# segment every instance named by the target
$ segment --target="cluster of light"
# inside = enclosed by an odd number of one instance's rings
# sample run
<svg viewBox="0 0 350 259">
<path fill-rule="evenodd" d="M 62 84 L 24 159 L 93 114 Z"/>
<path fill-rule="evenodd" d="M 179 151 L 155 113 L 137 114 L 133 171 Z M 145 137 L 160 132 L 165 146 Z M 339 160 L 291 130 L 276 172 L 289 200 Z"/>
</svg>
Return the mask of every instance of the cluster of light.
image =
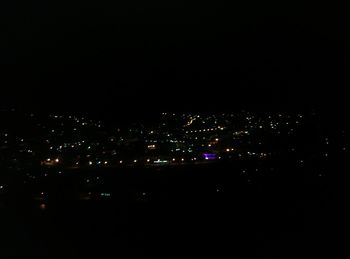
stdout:
<svg viewBox="0 0 350 259">
<path fill-rule="evenodd" d="M 206 161 L 207 160 L 215 160 L 217 157 L 217 155 L 212 153 L 204 153 L 203 155 Z"/>
<path fill-rule="evenodd" d="M 156 147 L 153 143 L 152 145 L 148 145 L 148 149 L 155 149 Z"/>
<path fill-rule="evenodd" d="M 168 163 L 168 160 L 163 160 L 157 159 L 159 160 L 154 161 L 154 163 Z"/>
</svg>

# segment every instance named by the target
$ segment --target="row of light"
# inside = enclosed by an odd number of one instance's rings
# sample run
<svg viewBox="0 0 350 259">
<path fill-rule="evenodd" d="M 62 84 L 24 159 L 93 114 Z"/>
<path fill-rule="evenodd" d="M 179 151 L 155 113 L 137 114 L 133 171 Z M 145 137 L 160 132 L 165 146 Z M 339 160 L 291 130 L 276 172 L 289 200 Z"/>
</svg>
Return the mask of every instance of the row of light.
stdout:
<svg viewBox="0 0 350 259">
<path fill-rule="evenodd" d="M 195 133 L 200 132 L 213 131 L 218 129 L 223 130 L 224 130 L 224 127 L 220 127 L 220 126 L 216 128 L 212 128 L 200 130 L 196 130 L 186 131 L 186 133 Z"/>
</svg>

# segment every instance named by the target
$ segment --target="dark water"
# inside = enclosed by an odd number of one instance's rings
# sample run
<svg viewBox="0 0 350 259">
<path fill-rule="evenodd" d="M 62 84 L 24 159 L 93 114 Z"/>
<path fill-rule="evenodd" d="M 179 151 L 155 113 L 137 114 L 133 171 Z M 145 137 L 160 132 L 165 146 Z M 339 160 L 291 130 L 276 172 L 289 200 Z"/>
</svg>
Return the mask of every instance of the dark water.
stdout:
<svg viewBox="0 0 350 259">
<path fill-rule="evenodd" d="M 255 172 L 256 163 L 214 165 L 176 169 L 153 170 L 139 169 L 120 171 L 115 169 L 104 172 L 78 172 L 71 178 L 71 171 L 61 185 L 57 179 L 45 184 L 52 190 L 51 198 L 44 200 L 33 200 L 29 191 L 16 198 L 4 199 L 1 205 L 1 223 L 2 235 L 0 248 L 2 254 L 1 258 L 127 258 L 131 257 L 142 258 L 276 258 L 294 258 L 304 251 L 311 253 L 324 249 L 325 238 L 324 227 L 328 217 L 329 195 L 326 185 L 296 170 L 286 162 L 274 166 L 272 171 L 269 163 L 259 165 L 259 172 Z M 112 196 L 93 200 L 83 200 L 74 195 L 74 183 L 85 179 L 88 174 L 91 179 L 97 175 L 103 183 L 91 191 L 109 191 Z M 85 191 L 84 187 L 80 187 L 75 193 Z M 72 196 L 57 195 L 66 192 Z"/>
</svg>

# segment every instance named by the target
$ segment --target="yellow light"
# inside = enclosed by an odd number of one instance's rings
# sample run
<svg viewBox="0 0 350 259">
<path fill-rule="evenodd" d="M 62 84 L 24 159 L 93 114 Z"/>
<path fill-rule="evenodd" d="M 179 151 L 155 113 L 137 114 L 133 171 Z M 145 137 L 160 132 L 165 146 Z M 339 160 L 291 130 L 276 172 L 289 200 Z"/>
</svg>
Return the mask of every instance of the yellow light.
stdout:
<svg viewBox="0 0 350 259">
<path fill-rule="evenodd" d="M 56 160 L 55 158 L 55 162 L 58 163 L 59 161 L 58 157 Z"/>
<path fill-rule="evenodd" d="M 147 159 L 147 162 L 150 162 L 150 159 Z"/>
<path fill-rule="evenodd" d="M 215 141 L 219 141 L 218 137 L 217 139 L 216 137 Z"/>
</svg>

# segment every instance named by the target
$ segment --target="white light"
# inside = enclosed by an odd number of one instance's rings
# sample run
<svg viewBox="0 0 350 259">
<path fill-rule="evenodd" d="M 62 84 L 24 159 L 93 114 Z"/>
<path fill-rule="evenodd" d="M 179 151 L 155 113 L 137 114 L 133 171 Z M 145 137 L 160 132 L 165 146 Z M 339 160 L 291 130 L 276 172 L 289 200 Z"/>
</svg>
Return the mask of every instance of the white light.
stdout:
<svg viewBox="0 0 350 259">
<path fill-rule="evenodd" d="M 147 159 L 147 162 L 150 162 L 150 159 Z"/>
<path fill-rule="evenodd" d="M 121 164 L 124 162 L 121 160 L 118 162 Z"/>
<path fill-rule="evenodd" d="M 137 160 L 135 158 L 134 163 L 137 163 Z"/>
<path fill-rule="evenodd" d="M 56 160 L 55 158 L 55 162 L 58 163 L 59 161 L 58 157 Z"/>
<path fill-rule="evenodd" d="M 173 158 L 172 161 L 175 161 L 177 159 Z"/>
<path fill-rule="evenodd" d="M 107 163 L 108 165 L 108 161 L 104 161 L 105 166 Z"/>
<path fill-rule="evenodd" d="M 181 158 L 181 161 L 184 161 L 184 158 Z"/>
<path fill-rule="evenodd" d="M 226 152 L 229 152 L 231 150 L 228 148 L 227 147 Z"/>
</svg>

